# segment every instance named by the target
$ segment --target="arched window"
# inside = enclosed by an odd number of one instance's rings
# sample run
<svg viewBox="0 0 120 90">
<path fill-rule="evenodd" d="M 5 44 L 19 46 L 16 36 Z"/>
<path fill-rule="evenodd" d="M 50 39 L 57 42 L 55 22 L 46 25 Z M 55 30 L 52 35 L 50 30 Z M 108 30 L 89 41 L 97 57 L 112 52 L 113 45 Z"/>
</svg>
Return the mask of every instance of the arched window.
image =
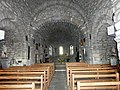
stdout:
<svg viewBox="0 0 120 90">
<path fill-rule="evenodd" d="M 73 55 L 74 53 L 74 46 L 70 45 L 70 55 Z"/>
<path fill-rule="evenodd" d="M 49 55 L 52 56 L 52 46 L 50 46 L 49 49 Z"/>
<path fill-rule="evenodd" d="M 63 55 L 63 46 L 60 46 L 59 49 L 59 55 Z"/>
<path fill-rule="evenodd" d="M 0 40 L 4 39 L 5 35 L 5 31 L 1 30 L 0 31 Z"/>
</svg>

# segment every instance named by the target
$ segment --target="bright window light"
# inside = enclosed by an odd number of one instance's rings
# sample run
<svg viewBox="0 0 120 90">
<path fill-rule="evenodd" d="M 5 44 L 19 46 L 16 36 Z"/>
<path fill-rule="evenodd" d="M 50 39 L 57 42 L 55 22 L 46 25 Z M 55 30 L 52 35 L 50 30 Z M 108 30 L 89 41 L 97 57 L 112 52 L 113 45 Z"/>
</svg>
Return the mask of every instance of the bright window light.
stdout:
<svg viewBox="0 0 120 90">
<path fill-rule="evenodd" d="M 4 39 L 5 33 L 5 31 L 1 30 L 0 31 L 0 40 Z"/>
<path fill-rule="evenodd" d="M 49 49 L 49 55 L 52 56 L 52 46 L 50 46 Z"/>
<path fill-rule="evenodd" d="M 62 55 L 63 55 L 63 46 L 60 46 L 59 49 L 59 54 Z"/>
<path fill-rule="evenodd" d="M 74 48 L 71 44 L 70 46 L 70 55 L 73 55 L 74 53 Z"/>
</svg>

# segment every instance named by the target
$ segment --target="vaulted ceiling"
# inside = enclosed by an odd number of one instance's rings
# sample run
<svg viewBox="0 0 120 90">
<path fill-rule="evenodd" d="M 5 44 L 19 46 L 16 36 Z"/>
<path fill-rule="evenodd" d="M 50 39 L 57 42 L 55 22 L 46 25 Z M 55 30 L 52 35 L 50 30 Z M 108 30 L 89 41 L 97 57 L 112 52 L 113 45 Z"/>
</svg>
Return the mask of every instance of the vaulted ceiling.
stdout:
<svg viewBox="0 0 120 90">
<path fill-rule="evenodd" d="M 71 45 L 77 44 L 75 42 L 77 41 L 78 42 L 80 33 L 79 30 L 79 28 L 77 26 L 70 23 L 58 21 L 56 22 L 49 22 L 44 25 L 38 29 L 35 35 L 40 35 L 46 38 L 46 41 L 50 44 L 54 43 L 59 44 L 58 41 L 62 43 L 70 42 L 67 44 L 73 44 Z"/>
<path fill-rule="evenodd" d="M 18 20 L 19 20 L 23 22 L 26 26 L 29 25 L 32 27 L 35 33 L 34 37 L 36 38 L 40 36 L 44 37 L 46 41 L 50 44 L 53 43 L 57 43 L 59 42 L 64 43 L 66 42 L 71 43 L 71 42 L 75 43 L 75 41 L 79 39 L 83 32 L 81 30 L 86 22 L 89 22 L 92 16 L 95 12 L 97 10 L 103 6 L 105 2 L 109 2 L 111 0 L 1 0 L 2 5 L 3 4 L 10 9 L 10 11 L 14 12 L 15 15 L 16 13 L 17 18 L 15 17 L 16 22 Z M 6 2 L 8 3 L 3 3 Z"/>
</svg>

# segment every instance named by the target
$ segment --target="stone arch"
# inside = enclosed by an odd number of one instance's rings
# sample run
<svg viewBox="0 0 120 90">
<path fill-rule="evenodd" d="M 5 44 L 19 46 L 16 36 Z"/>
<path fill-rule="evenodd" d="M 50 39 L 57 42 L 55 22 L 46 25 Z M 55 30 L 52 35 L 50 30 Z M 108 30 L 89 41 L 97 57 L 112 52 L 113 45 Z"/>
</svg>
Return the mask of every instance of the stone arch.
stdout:
<svg viewBox="0 0 120 90">
<path fill-rule="evenodd" d="M 70 23 L 79 27 L 79 24 L 76 23 L 67 19 L 62 19 L 60 20 L 49 20 L 39 25 L 41 27 L 45 25 L 46 23 L 53 22 L 65 22 Z"/>
<path fill-rule="evenodd" d="M 35 17 L 36 15 L 39 14 L 39 11 L 41 11 L 44 10 L 45 8 L 48 8 L 52 6 L 55 6 L 55 5 L 61 5 L 62 6 L 68 7 L 77 11 L 77 12 L 79 12 L 81 15 L 84 16 L 84 14 L 83 12 L 82 9 L 81 9 L 82 7 L 79 6 L 71 2 L 65 1 L 64 0 L 56 1 L 56 0 L 48 1 L 43 4 L 37 8 L 35 10 L 36 13 L 35 12 L 33 16 Z M 34 16 L 35 15 L 35 16 Z"/>
<path fill-rule="evenodd" d="M 82 26 L 84 23 L 84 21 L 76 18 L 77 19 L 75 19 L 71 21 L 70 18 L 72 17 L 68 17 L 64 15 L 62 15 L 58 17 L 56 16 L 52 16 L 46 19 L 42 19 L 40 20 L 36 23 L 37 22 L 33 23 L 33 26 L 37 27 L 41 24 L 45 24 L 43 23 L 50 21 L 54 21 L 55 18 L 57 22 L 58 19 L 58 21 L 62 20 L 60 21 L 65 21 L 75 23 L 79 26 Z M 65 17 L 64 18 L 64 16 L 65 16 Z"/>
<path fill-rule="evenodd" d="M 19 26 L 16 22 L 13 22 L 10 18 L 6 18 L 2 20 L 1 19 L 0 25 L 0 29 L 1 29 L 5 31 L 5 43 L 4 43 L 7 48 L 7 55 L 9 59 L 10 60 L 14 59 L 18 61 L 22 56 L 23 50 L 24 49 L 23 46 L 24 48 L 23 43 L 24 42 L 22 38 L 25 38 L 22 36 L 24 36 L 24 32 L 22 35 L 22 31 L 20 31 Z"/>
<path fill-rule="evenodd" d="M 106 26 L 107 24 L 106 29 L 108 25 L 109 26 L 113 24 L 113 23 L 110 16 L 109 16 L 105 14 L 104 14 L 99 17 L 95 18 L 93 27 L 92 28 L 92 32 L 91 36 L 92 34 L 92 39 L 95 39 L 97 37 L 97 33 L 100 27 L 105 24 Z"/>
<path fill-rule="evenodd" d="M 0 17 L 0 29 L 2 29 L 6 31 L 7 34 L 7 32 L 11 35 L 5 35 L 7 36 L 7 40 L 8 40 L 7 44 L 9 44 L 8 47 L 9 56 L 10 60 L 13 58 L 17 60 L 17 61 L 20 60 L 24 61 L 25 64 L 26 62 L 27 61 L 23 59 L 26 59 L 27 55 L 26 53 L 27 51 L 27 43 L 25 39 L 26 34 L 27 35 L 29 36 L 29 33 L 27 33 L 27 29 L 28 29 L 27 25 L 24 21 L 24 19 L 20 17 L 21 13 L 19 11 L 18 12 L 19 8 L 16 7 L 16 8 L 13 8 L 9 2 L 2 0 L 0 2 L 0 13 L 1 11 L 0 15 L 1 19 Z M 19 14 L 19 18 L 18 16 Z M 17 11 L 16 9 L 17 8 Z M 14 48 L 15 47 L 17 48 Z"/>
<path fill-rule="evenodd" d="M 84 21 L 85 23 L 85 19 L 83 11 L 79 8 L 81 7 L 76 5 L 76 4 L 68 2 L 67 1 L 63 3 L 63 1 L 56 2 L 52 1 L 48 2 L 47 2 L 42 5 L 35 10 L 36 12 L 33 16 L 33 18 L 31 22 L 33 25 L 33 26 L 38 27 L 35 25 L 40 25 L 42 23 L 52 20 L 56 19 L 61 20 L 61 19 L 63 20 L 65 19 L 70 21 L 71 18 L 73 19 L 73 23 L 74 22 L 81 25 L 81 21 L 83 25 Z M 46 12 L 44 12 L 48 9 L 51 8 L 56 9 L 56 12 L 53 10 L 54 14 L 53 16 L 53 12 L 50 16 L 50 14 L 52 11 L 52 9 Z M 72 15 L 68 15 L 69 13 L 73 13 L 72 12 L 74 13 Z M 40 16 L 44 15 L 47 14 L 47 15 L 42 17 Z M 67 11 L 68 11 L 71 10 L 68 14 Z M 60 13 L 59 16 L 57 13 Z M 65 11 L 64 13 L 64 9 L 66 9 Z M 57 6 L 58 8 L 58 9 L 56 8 Z M 73 17 L 71 16 L 75 16 L 75 17 Z M 62 10 L 59 9 L 61 8 Z M 48 15 L 49 17 L 46 16 Z M 74 15 L 78 15 L 76 16 Z"/>
<path fill-rule="evenodd" d="M 1 29 L 6 27 L 10 27 L 8 28 L 15 30 L 16 27 L 15 26 L 14 22 L 11 21 L 10 18 L 4 18 L 4 19 L 0 21 L 0 25 Z"/>
<path fill-rule="evenodd" d="M 6 40 L 5 46 L 8 48 L 6 53 L 7 53 L 8 58 L 9 57 L 11 57 L 15 54 L 13 53 L 9 53 L 7 52 L 12 52 L 13 51 L 9 49 L 12 47 L 14 39 L 13 37 L 16 35 L 14 35 L 15 33 L 14 34 L 15 26 L 13 23 L 13 22 L 10 21 L 9 18 L 4 18 L 6 19 L 1 20 L 0 25 L 0 29 L 1 29 L 5 31 L 5 42 Z M 18 33 L 18 35 L 19 35 L 19 34 Z"/>
<path fill-rule="evenodd" d="M 94 24 L 92 29 L 92 33 L 91 37 L 92 35 L 91 47 L 92 49 L 93 63 L 110 63 L 109 60 L 111 54 L 110 49 L 111 51 L 111 47 L 115 46 L 115 43 L 113 37 L 108 36 L 107 33 L 107 27 L 113 24 L 112 20 L 111 19 L 108 15 L 104 14 L 105 15 L 102 15 L 95 20 L 95 24 Z"/>
<path fill-rule="evenodd" d="M 11 7 L 12 6 L 3 0 L 1 0 L 0 3 L 0 20 L 5 20 L 3 19 L 8 18 L 12 20 L 16 20 L 17 17 L 16 16 L 14 12 L 12 11 Z"/>
</svg>

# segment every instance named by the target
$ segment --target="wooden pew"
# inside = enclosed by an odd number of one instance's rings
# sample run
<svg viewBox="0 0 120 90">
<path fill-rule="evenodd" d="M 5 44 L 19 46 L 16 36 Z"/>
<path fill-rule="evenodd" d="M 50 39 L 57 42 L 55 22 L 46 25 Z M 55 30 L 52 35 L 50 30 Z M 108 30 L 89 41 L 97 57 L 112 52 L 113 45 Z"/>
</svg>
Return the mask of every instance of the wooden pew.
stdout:
<svg viewBox="0 0 120 90">
<path fill-rule="evenodd" d="M 49 76 L 48 72 L 48 68 L 46 67 L 40 68 L 42 69 L 36 68 L 32 68 L 28 66 L 23 67 L 21 66 L 15 66 L 13 67 L 8 69 L 0 70 L 0 75 L 3 76 L 3 75 L 6 76 L 17 76 L 15 77 L 22 76 L 26 76 L 24 77 L 29 76 L 31 77 L 32 76 L 36 77 L 42 75 L 43 75 L 43 80 L 44 88 L 46 88 L 46 90 L 48 89 L 48 81 L 49 83 L 48 79 L 49 80 L 47 76 L 48 75 Z M 38 83 L 37 79 L 35 82 L 38 84 Z M 0 83 L 2 83 L 1 81 Z"/>
<path fill-rule="evenodd" d="M 67 75 L 66 76 L 67 80 L 67 84 L 69 87 L 69 81 L 70 77 L 69 74 L 70 76 L 69 67 L 85 67 L 89 65 L 87 63 L 75 62 L 67 62 L 66 65 L 66 71 Z"/>
<path fill-rule="evenodd" d="M 54 74 L 54 63 L 41 63 L 39 64 L 34 64 L 32 65 L 37 65 L 46 66 L 50 66 L 51 68 L 50 69 L 53 76 Z"/>
<path fill-rule="evenodd" d="M 116 67 L 67 67 L 67 72 L 66 70 L 67 76 L 67 85 L 69 86 L 70 83 L 71 71 L 89 71 L 87 70 L 92 71 L 90 70 L 94 71 L 93 70 L 97 71 L 102 70 L 109 70 L 113 69 L 117 70 Z"/>
<path fill-rule="evenodd" d="M 39 75 L 43 75 L 43 83 L 46 88 L 46 90 L 47 90 L 49 85 L 50 85 L 50 81 L 51 81 L 54 74 L 54 63 L 45 63 L 41 64 L 35 64 L 31 66 L 11 66 L 10 68 L 2 70 L 0 70 L 0 77 L 3 76 L 1 77 L 6 76 L 11 76 L 22 77 L 20 76 L 24 77 L 22 76 L 27 77 L 25 76 L 34 77 L 38 77 Z M 16 80 L 20 82 L 18 83 L 24 83 L 20 81 L 19 80 L 19 79 Z M 7 81 L 5 82 L 3 82 L 7 84 L 8 83 L 10 82 L 9 81 Z M 10 80 L 11 83 L 15 84 L 13 83 L 17 83 L 14 81 L 11 82 Z M 32 82 L 33 80 L 30 81 L 30 80 L 27 82 Z M 0 81 L 0 84 L 4 83 L 2 82 Z M 33 82 L 37 83 L 39 82 L 35 81 Z M 26 81 L 25 83 L 27 83 Z"/>
<path fill-rule="evenodd" d="M 37 76 L 13 76 L 9 75 L 11 76 L 7 75 L 9 76 L 0 76 L 0 84 L 1 86 L 5 84 L 8 85 L 6 84 L 13 85 L 21 85 L 21 86 L 25 84 L 31 84 L 29 83 L 39 84 L 39 88 L 37 88 L 34 86 L 33 89 L 35 87 L 35 89 L 33 90 L 45 90 L 45 88 L 43 82 L 43 75 Z M 8 88 L 10 87 L 5 86 Z M 25 88 L 24 90 L 26 90 Z M 28 90 L 29 90 L 29 89 L 28 88 Z M 31 90 L 32 90 L 32 89 L 31 88 Z"/>
<path fill-rule="evenodd" d="M 90 64 L 78 62 L 67 62 L 66 65 L 66 69 L 69 67 L 111 67 L 111 65 L 109 64 Z"/>
<path fill-rule="evenodd" d="M 31 83 L 27 84 L 8 84 L 0 85 L 0 89 L 3 90 L 35 90 L 35 84 L 34 83 Z"/>
<path fill-rule="evenodd" d="M 41 70 L 45 68 L 47 68 L 48 69 L 46 73 L 47 75 L 46 74 L 47 77 L 46 78 L 48 82 L 49 80 L 48 84 L 49 86 L 51 79 L 52 81 L 52 78 L 54 74 L 54 63 L 44 63 L 40 64 L 35 64 L 31 66 L 23 66 L 25 67 L 21 66 L 13 66 L 8 69 L 13 69 L 11 70 L 15 69 L 19 70 L 20 69 L 26 69 L 27 68 L 28 69 L 29 67 L 29 71 L 31 69 L 38 69 L 39 68 Z"/>
<path fill-rule="evenodd" d="M 86 82 L 82 83 L 79 81 L 77 81 L 77 90 L 120 90 L 120 81 L 104 82 Z"/>
<path fill-rule="evenodd" d="M 49 69 L 50 75 L 49 73 L 50 77 L 50 82 L 52 80 L 54 73 L 54 63 L 44 63 L 40 64 L 35 64 L 31 66 L 34 67 L 49 67 L 50 71 Z"/>
<path fill-rule="evenodd" d="M 37 77 L 41 75 L 43 75 L 43 83 L 45 87 L 47 87 L 46 83 L 45 79 L 46 81 L 45 71 L 43 72 L 28 72 L 24 71 L 26 72 L 22 71 L 16 71 L 18 72 L 14 71 L 13 72 L 9 71 L 11 72 L 6 71 L 8 72 L 4 71 L 2 72 L 0 72 L 0 77 L 3 76 L 9 76 L 18 77 L 23 76 L 27 77 L 25 76 L 31 77 L 31 76 L 33 77 Z M 41 83 L 37 81 L 39 80 L 37 80 L 33 82 L 39 83 Z M 3 82 L 1 81 L 0 81 L 1 84 Z M 33 81 L 29 81 L 27 82 L 31 82 Z M 16 80 L 19 81 L 19 80 L 20 79 Z"/>
<path fill-rule="evenodd" d="M 66 63 L 66 67 L 73 66 L 88 66 L 88 64 L 87 63 L 75 62 L 66 62 L 65 65 Z"/>
<path fill-rule="evenodd" d="M 109 73 L 105 74 L 107 73 L 103 74 L 100 74 L 96 75 L 98 74 L 92 75 L 94 74 L 89 75 L 91 74 L 87 75 L 76 74 L 72 74 L 71 87 L 70 86 L 71 90 L 76 90 L 77 86 L 76 88 L 76 83 L 77 81 L 84 82 L 96 82 L 94 81 L 98 82 L 102 82 L 109 81 L 109 82 L 114 81 L 119 81 L 119 74 L 117 73 L 113 74 Z M 108 72 L 107 70 L 106 72 Z M 102 71 L 101 70 L 101 72 L 102 72 Z"/>
<path fill-rule="evenodd" d="M 73 71 L 75 70 L 72 71 L 71 69 L 70 74 L 70 86 L 71 84 L 72 78 L 72 74 L 76 74 L 85 75 L 98 75 L 103 74 L 101 75 L 108 74 L 115 74 L 119 72 L 116 70 L 88 70 L 82 71 L 84 70 L 78 71 Z M 98 79 L 99 79 L 99 77 L 95 78 Z M 118 79 L 117 78 L 117 80 L 118 80 Z"/>
<path fill-rule="evenodd" d="M 51 79 L 50 74 L 50 67 L 40 67 L 26 66 L 13 66 L 8 69 L 4 69 L 4 72 L 5 71 L 9 71 L 14 72 L 12 71 L 22 72 L 20 71 L 24 72 L 22 71 L 27 72 L 44 72 L 45 71 L 46 76 L 45 74 L 46 78 L 46 83 L 48 87 L 50 84 L 50 77 Z M 3 71 L 3 70 L 0 70 L 1 71 Z"/>
<path fill-rule="evenodd" d="M 100 74 L 104 75 L 104 76 L 109 74 L 109 75 L 110 75 L 111 78 L 113 76 L 111 75 L 110 74 L 114 74 L 113 75 L 114 79 L 111 79 L 108 77 L 104 77 L 107 78 L 108 78 L 110 79 L 98 79 L 102 77 L 97 77 L 97 76 L 93 79 L 89 80 L 89 79 L 85 81 L 89 82 L 100 81 L 98 82 L 103 81 L 116 81 L 117 80 L 118 82 L 119 78 L 119 74 L 117 74 L 118 70 L 117 71 L 118 67 L 116 66 L 112 66 L 109 64 L 90 64 L 76 62 L 76 63 L 71 62 L 73 63 L 66 63 L 67 77 L 67 84 L 68 86 L 71 85 L 73 89 L 71 90 L 75 90 L 74 86 L 75 84 L 69 82 L 71 82 L 70 79 L 72 78 L 73 80 L 72 75 L 73 74 L 80 74 L 84 76 L 85 75 L 90 75 L 88 74 L 94 75 L 92 74 L 98 75 L 102 75 Z M 77 81 L 75 80 L 74 79 L 75 82 L 74 83 Z M 84 80 L 81 81 L 84 82 Z M 93 78 L 92 76 L 91 78 Z M 115 74 L 117 75 L 114 75 Z"/>
</svg>

